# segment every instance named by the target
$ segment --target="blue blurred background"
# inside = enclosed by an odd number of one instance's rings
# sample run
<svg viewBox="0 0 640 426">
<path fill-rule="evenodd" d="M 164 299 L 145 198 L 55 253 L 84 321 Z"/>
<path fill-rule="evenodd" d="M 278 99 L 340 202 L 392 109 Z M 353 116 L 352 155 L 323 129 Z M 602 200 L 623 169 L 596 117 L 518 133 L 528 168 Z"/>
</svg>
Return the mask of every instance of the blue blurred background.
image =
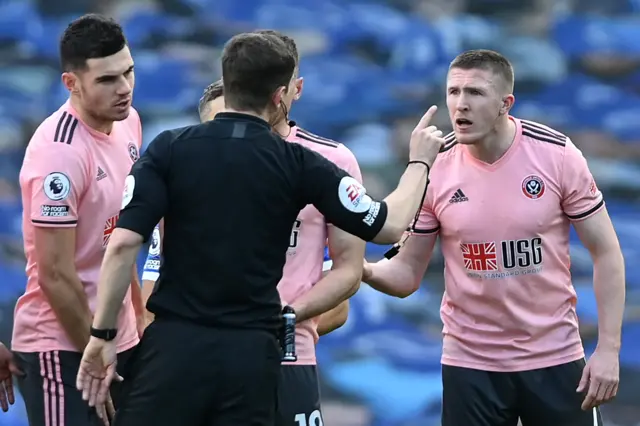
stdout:
<svg viewBox="0 0 640 426">
<path fill-rule="evenodd" d="M 640 0 L 627 0 L 235 0 L 0 0 L 0 341 L 10 339 L 14 302 L 25 286 L 17 177 L 26 144 L 36 126 L 66 99 L 57 62 L 57 44 L 60 33 L 70 20 L 86 12 L 103 12 L 123 22 L 136 62 L 137 83 L 134 104 L 143 118 L 145 144 L 164 129 L 196 122 L 196 104 L 204 87 L 219 77 L 219 56 L 222 44 L 235 33 L 261 28 L 276 28 L 294 37 L 302 54 L 301 75 L 306 79 L 303 97 L 294 107 L 291 116 L 310 131 L 341 141 L 351 148 L 359 160 L 368 189 L 377 196 L 390 192 L 405 164 L 408 136 L 419 116 L 432 102 L 442 105 L 436 124 L 450 130 L 443 102 L 447 63 L 463 49 L 488 48 L 500 51 L 513 62 L 517 76 L 515 116 L 541 121 L 568 134 L 585 154 L 608 203 L 626 257 L 628 299 L 621 357 L 622 380 L 618 399 L 604 410 L 610 425 L 637 425 L 640 420 L 640 224 Z M 404 300 L 391 299 L 364 286 L 352 300 L 349 321 L 342 329 L 321 339 L 318 350 L 322 382 L 325 423 L 332 426 L 438 426 L 441 386 L 439 368 L 441 346 L 439 304 L 443 289 L 441 257 L 435 256 L 419 292 Z M 572 267 L 579 298 L 579 315 L 587 352 L 594 350 L 597 320 L 589 255 L 572 234 Z M 1 426 L 26 426 L 24 410 L 20 400 L 9 414 L 0 414 Z M 369 259 L 380 259 L 384 248 L 372 246 L 368 251 Z"/>
</svg>

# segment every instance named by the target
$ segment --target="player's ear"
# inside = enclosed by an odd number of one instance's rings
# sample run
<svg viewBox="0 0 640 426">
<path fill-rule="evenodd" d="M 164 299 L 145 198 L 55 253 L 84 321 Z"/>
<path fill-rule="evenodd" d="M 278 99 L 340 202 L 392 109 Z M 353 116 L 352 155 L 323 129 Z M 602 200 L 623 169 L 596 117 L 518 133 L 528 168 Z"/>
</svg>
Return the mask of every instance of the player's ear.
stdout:
<svg viewBox="0 0 640 426">
<path fill-rule="evenodd" d="M 296 92 L 294 98 L 295 100 L 299 100 L 302 94 L 304 83 L 304 81 L 302 77 L 301 77 L 296 80 L 295 85 Z"/>
<path fill-rule="evenodd" d="M 61 77 L 63 83 L 66 88 L 72 93 L 77 93 L 79 90 L 78 83 L 78 79 L 77 75 L 71 72 L 64 72 Z"/>
<path fill-rule="evenodd" d="M 508 114 L 511 109 L 512 108 L 515 101 L 515 97 L 511 94 L 509 94 L 502 99 L 502 106 L 500 110 L 500 114 L 503 115 Z"/>
</svg>

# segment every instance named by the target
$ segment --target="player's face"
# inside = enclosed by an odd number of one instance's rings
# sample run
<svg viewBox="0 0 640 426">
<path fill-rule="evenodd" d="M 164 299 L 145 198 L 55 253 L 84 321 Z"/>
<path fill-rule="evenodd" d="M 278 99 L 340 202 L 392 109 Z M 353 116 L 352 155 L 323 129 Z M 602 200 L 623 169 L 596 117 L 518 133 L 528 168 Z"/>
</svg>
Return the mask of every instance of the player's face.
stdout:
<svg viewBox="0 0 640 426">
<path fill-rule="evenodd" d="M 503 86 L 499 76 L 490 71 L 482 69 L 464 69 L 454 68 L 449 71 L 447 82 L 447 105 L 450 119 L 458 142 L 464 144 L 475 144 L 492 132 L 500 115 L 500 110 L 504 104 L 504 93 L 499 89 Z"/>
<path fill-rule="evenodd" d="M 201 118 L 202 122 L 212 121 L 218 113 L 225 109 L 224 99 L 223 95 L 218 97 L 211 101 L 207 105 L 207 109 L 206 113 Z"/>
<path fill-rule="evenodd" d="M 135 81 L 133 62 L 129 48 L 126 46 L 116 54 L 106 57 L 87 60 L 87 68 L 77 73 L 76 87 L 84 109 L 96 119 L 104 121 L 120 121 L 126 119 L 129 115 Z"/>
</svg>

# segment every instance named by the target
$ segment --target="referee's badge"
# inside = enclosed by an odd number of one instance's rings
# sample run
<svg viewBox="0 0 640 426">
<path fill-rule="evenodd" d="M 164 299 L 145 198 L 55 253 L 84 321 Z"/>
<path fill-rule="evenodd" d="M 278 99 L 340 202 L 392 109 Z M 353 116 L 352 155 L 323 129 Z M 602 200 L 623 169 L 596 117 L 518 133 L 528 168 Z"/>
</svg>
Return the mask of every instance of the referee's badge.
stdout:
<svg viewBox="0 0 640 426">
<path fill-rule="evenodd" d="M 341 179 L 338 190 L 338 194 L 342 205 L 349 211 L 357 213 L 363 213 L 370 209 L 372 201 L 363 185 L 351 176 L 346 176 Z"/>
<path fill-rule="evenodd" d="M 133 175 L 128 175 L 125 180 L 125 186 L 124 188 L 121 209 L 123 209 L 130 203 L 132 199 L 135 186 L 135 179 Z"/>
</svg>

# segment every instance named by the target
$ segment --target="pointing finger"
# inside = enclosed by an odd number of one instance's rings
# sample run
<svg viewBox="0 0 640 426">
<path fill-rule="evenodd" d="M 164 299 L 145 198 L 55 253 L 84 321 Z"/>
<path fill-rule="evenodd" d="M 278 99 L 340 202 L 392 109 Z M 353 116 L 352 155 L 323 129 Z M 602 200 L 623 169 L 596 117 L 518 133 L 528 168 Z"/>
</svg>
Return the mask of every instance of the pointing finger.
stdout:
<svg viewBox="0 0 640 426">
<path fill-rule="evenodd" d="M 426 128 L 429 124 L 435 114 L 437 110 L 437 106 L 436 105 L 432 105 L 423 116 L 416 127 L 415 130 L 421 130 Z"/>
</svg>

